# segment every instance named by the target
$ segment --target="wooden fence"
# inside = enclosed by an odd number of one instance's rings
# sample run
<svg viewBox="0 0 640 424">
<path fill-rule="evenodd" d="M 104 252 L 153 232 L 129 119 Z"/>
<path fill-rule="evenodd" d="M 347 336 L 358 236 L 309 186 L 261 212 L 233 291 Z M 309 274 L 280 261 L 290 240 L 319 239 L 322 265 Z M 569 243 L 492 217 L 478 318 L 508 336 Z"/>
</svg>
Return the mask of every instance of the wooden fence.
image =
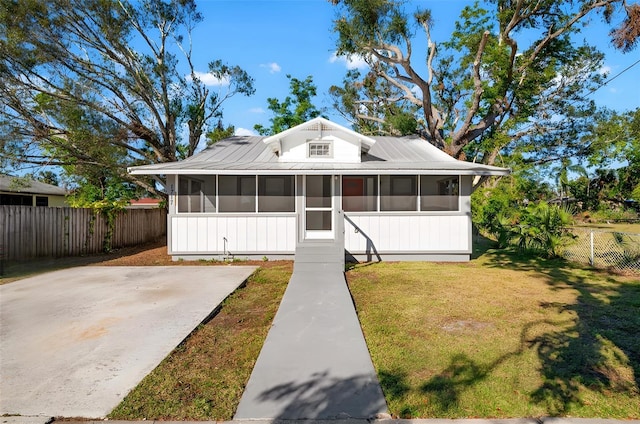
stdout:
<svg viewBox="0 0 640 424">
<path fill-rule="evenodd" d="M 108 229 L 107 220 L 102 214 L 91 209 L 17 206 L 0 206 L 0 254 L 7 260 L 22 260 L 39 257 L 52 257 L 75 256 L 102 252 Z M 125 210 L 117 213 L 111 241 L 111 248 L 130 246 L 154 240 L 166 235 L 167 219 L 165 209 L 144 209 L 140 210 Z"/>
</svg>

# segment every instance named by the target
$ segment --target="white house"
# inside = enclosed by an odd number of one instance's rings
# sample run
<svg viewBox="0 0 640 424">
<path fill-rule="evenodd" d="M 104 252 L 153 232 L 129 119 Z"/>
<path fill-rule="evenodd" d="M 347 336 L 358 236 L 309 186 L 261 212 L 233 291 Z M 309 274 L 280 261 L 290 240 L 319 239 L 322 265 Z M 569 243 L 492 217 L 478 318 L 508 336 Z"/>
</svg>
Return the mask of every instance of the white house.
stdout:
<svg viewBox="0 0 640 424">
<path fill-rule="evenodd" d="M 218 258 L 231 255 L 243 258 L 292 258 L 298 248 L 314 243 L 334 243 L 339 250 L 360 259 L 375 256 L 387 260 L 467 261 L 472 251 L 472 231 L 470 199 L 473 177 L 481 175 L 508 175 L 507 169 L 455 160 L 426 141 L 415 137 L 367 137 L 322 118 L 315 119 L 270 137 L 236 136 L 221 141 L 184 161 L 134 167 L 129 169 L 131 174 L 165 175 L 169 197 L 168 228 L 168 252 L 176 259 Z"/>
</svg>

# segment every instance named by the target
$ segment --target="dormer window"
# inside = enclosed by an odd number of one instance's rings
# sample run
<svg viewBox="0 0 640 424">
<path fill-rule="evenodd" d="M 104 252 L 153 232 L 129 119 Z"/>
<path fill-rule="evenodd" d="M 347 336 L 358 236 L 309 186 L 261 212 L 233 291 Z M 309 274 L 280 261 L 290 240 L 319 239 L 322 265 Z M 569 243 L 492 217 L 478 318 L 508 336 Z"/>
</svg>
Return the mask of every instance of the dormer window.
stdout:
<svg viewBox="0 0 640 424">
<path fill-rule="evenodd" d="M 309 146 L 308 155 L 309 158 L 332 158 L 331 143 L 325 142 L 320 143 L 316 142 L 311 142 L 307 145 Z"/>
</svg>

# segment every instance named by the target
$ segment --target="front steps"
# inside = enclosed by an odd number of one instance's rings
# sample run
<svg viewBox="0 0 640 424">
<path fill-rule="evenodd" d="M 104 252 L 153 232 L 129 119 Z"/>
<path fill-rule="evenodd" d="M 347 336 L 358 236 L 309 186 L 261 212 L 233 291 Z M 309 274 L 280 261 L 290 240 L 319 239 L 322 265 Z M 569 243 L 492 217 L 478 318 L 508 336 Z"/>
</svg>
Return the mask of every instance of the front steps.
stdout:
<svg viewBox="0 0 640 424">
<path fill-rule="evenodd" d="M 294 269 L 307 268 L 307 265 L 312 264 L 322 265 L 324 268 L 328 268 L 332 270 L 339 270 L 344 273 L 345 258 L 344 248 L 342 244 L 334 240 L 319 240 L 317 241 L 300 243 L 296 246 L 294 266 Z"/>
</svg>

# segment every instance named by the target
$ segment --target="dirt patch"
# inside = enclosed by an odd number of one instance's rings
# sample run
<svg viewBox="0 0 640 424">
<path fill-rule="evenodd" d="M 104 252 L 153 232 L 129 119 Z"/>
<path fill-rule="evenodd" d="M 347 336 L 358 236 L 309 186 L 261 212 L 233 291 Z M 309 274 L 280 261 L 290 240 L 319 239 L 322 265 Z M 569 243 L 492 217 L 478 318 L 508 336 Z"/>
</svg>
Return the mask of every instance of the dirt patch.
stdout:
<svg viewBox="0 0 640 424">
<path fill-rule="evenodd" d="M 4 284 L 34 275 L 55 270 L 79 266 L 212 266 L 245 265 L 251 265 L 269 268 L 283 264 L 292 263 L 292 261 L 235 260 L 233 262 L 227 261 L 173 261 L 171 256 L 167 254 L 166 240 L 162 239 L 157 241 L 136 246 L 115 249 L 111 252 L 107 253 L 77 257 L 48 258 L 34 259 L 26 261 L 14 261 L 5 263 L 4 274 L 0 278 L 0 284 Z"/>
</svg>

